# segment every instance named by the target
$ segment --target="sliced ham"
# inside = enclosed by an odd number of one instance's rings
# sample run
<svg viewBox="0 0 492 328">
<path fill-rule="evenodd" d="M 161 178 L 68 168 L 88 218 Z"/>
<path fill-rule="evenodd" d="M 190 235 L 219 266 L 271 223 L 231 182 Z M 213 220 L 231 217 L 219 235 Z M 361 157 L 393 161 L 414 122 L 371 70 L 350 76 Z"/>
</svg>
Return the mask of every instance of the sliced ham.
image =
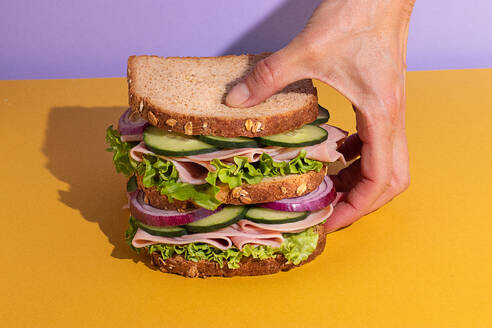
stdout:
<svg viewBox="0 0 492 328">
<path fill-rule="evenodd" d="M 213 246 L 222 250 L 229 249 L 232 245 L 232 240 L 228 237 L 224 235 L 217 234 L 217 231 L 214 235 L 206 236 L 202 236 L 205 234 L 195 234 L 193 239 L 187 238 L 183 238 L 188 236 L 186 235 L 182 237 L 171 237 L 155 236 L 148 233 L 139 228 L 136 233 L 132 241 L 132 245 L 136 248 L 140 248 L 152 245 L 161 243 L 166 244 L 178 245 L 182 245 L 194 242 L 201 242 L 209 244 Z"/>
<path fill-rule="evenodd" d="M 167 160 L 171 161 L 174 165 L 178 171 L 179 175 L 178 181 L 191 184 L 202 184 L 206 183 L 205 177 L 207 177 L 209 170 L 202 166 L 192 162 L 177 161 L 168 157 Z"/>
<path fill-rule="evenodd" d="M 248 148 L 228 149 L 224 149 L 210 153 L 203 154 L 190 156 L 186 157 L 194 161 L 212 161 L 213 159 L 217 159 L 225 161 L 232 162 L 235 156 L 242 156 L 247 157 L 249 162 L 254 162 L 258 161 L 262 153 L 274 153 L 274 154 L 278 152 L 277 147 L 268 147 L 264 148 Z"/>
<path fill-rule="evenodd" d="M 152 235 L 140 229 L 138 229 L 132 241 L 132 245 L 137 248 L 145 247 L 154 244 L 162 243 L 167 244 L 181 245 L 196 242 L 201 242 L 209 244 L 217 248 L 224 250 L 231 247 L 233 245 L 237 247 L 241 250 L 245 244 L 266 245 L 279 248 L 283 241 L 282 233 L 278 232 L 267 232 L 251 229 L 247 232 L 241 230 L 238 225 L 233 225 L 213 232 L 185 235 L 181 237 L 165 237 Z"/>
<path fill-rule="evenodd" d="M 169 157 L 157 155 L 151 151 L 146 148 L 143 141 L 131 149 L 129 154 L 132 159 L 141 163 L 143 154 L 151 154 L 172 162 L 175 166 L 177 170 L 179 175 L 179 179 L 178 181 L 186 183 L 195 184 L 202 184 L 206 182 L 205 179 L 208 173 L 213 167 L 210 163 L 200 162 L 195 162 L 190 159 L 183 157 Z"/>
<path fill-rule="evenodd" d="M 129 155 L 133 160 L 140 162 L 142 162 L 142 156 L 145 154 L 157 155 L 155 154 L 151 151 L 146 148 L 144 143 L 142 140 L 141 142 L 130 150 Z"/>
<path fill-rule="evenodd" d="M 276 231 L 277 232 L 287 233 L 300 232 L 305 230 L 310 227 L 314 226 L 321 223 L 331 215 L 333 210 L 333 206 L 331 205 L 321 210 L 312 213 L 303 220 L 295 222 L 282 224 L 265 224 L 257 223 L 247 220 L 240 220 L 237 224 L 241 230 L 246 231 L 251 231 L 254 229 L 259 229 L 257 230 L 260 234 L 261 231 L 266 232 Z"/>
</svg>

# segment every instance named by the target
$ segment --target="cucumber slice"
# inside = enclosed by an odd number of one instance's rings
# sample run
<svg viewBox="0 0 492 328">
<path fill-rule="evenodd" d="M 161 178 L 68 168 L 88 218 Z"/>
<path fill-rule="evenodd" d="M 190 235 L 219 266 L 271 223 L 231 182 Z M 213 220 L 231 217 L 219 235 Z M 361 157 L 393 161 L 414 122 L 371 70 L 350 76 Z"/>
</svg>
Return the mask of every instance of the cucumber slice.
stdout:
<svg viewBox="0 0 492 328">
<path fill-rule="evenodd" d="M 222 148 L 253 148 L 258 147 L 258 143 L 254 139 L 246 137 L 241 137 L 229 138 L 217 136 L 198 136 L 198 139 L 212 145 Z"/>
<path fill-rule="evenodd" d="M 178 237 L 187 234 L 187 230 L 182 227 L 178 226 L 153 226 L 147 225 L 143 223 L 140 221 L 136 220 L 137 226 L 139 227 L 146 232 L 152 235 L 168 237 Z"/>
<path fill-rule="evenodd" d="M 257 223 L 275 224 L 279 224 L 288 223 L 299 221 L 305 219 L 310 213 L 309 211 L 299 212 L 295 212 L 279 211 L 266 208 L 252 207 L 247 211 L 244 218 Z"/>
<path fill-rule="evenodd" d="M 320 127 L 313 125 L 308 124 L 296 130 L 286 132 L 279 134 L 269 136 L 265 137 L 258 137 L 260 143 L 271 146 L 292 147 L 300 147 L 309 146 L 321 143 L 327 139 L 328 135 L 327 131 Z"/>
<path fill-rule="evenodd" d="M 226 206 L 221 210 L 209 216 L 184 226 L 188 231 L 195 233 L 209 232 L 217 230 L 226 227 L 235 223 L 244 217 L 247 209 L 245 206 Z"/>
<path fill-rule="evenodd" d="M 311 124 L 317 125 L 326 123 L 329 121 L 330 115 L 327 109 L 326 109 L 320 105 L 318 105 L 318 115 L 315 121 L 314 120 Z"/>
<path fill-rule="evenodd" d="M 152 151 L 157 154 L 167 156 L 184 156 L 195 155 L 213 152 L 218 150 L 218 148 L 214 146 L 201 141 L 193 137 L 178 133 L 168 131 L 152 126 L 145 130 L 143 139 L 146 146 Z"/>
</svg>

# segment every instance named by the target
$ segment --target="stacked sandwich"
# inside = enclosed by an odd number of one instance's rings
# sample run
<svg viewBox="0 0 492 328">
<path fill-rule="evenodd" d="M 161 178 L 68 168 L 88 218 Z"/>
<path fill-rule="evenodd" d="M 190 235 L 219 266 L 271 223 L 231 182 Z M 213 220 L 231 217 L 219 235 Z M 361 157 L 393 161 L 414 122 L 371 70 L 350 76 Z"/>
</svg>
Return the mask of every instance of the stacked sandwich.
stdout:
<svg viewBox="0 0 492 328">
<path fill-rule="evenodd" d="M 326 174 L 329 164 L 344 159 L 336 149 L 346 136 L 345 132 L 327 124 L 329 113 L 318 105 L 316 91 L 310 79 L 298 81 L 256 106 L 244 109 L 227 107 L 223 101 L 228 90 L 251 70 L 266 55 L 242 55 L 205 58 L 164 58 L 152 56 L 130 56 L 128 63 L 129 108 L 120 118 L 117 131 L 109 126 L 106 138 L 110 145 L 116 170 L 129 177 L 127 185 L 131 215 L 126 237 L 132 249 L 150 254 L 151 261 L 163 271 L 193 277 L 272 274 L 306 263 L 322 252 L 325 244 L 324 222 L 331 215 L 336 195 L 332 182 Z"/>
</svg>

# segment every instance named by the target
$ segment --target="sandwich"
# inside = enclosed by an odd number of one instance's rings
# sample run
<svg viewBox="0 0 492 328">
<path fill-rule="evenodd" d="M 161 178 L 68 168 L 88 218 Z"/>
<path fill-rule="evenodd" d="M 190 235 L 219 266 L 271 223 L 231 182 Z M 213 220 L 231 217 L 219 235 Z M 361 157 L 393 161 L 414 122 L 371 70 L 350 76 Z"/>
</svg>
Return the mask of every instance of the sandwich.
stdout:
<svg viewBox="0 0 492 328">
<path fill-rule="evenodd" d="M 288 86 L 259 105 L 248 108 L 231 108 L 224 104 L 225 96 L 232 86 L 243 78 L 266 54 L 237 56 L 169 58 L 150 56 L 131 56 L 128 61 L 128 75 L 129 109 L 122 113 L 116 129 L 110 126 L 106 135 L 116 171 L 128 177 L 127 190 L 131 215 L 125 237 L 133 250 L 147 254 L 152 264 L 164 272 L 191 277 L 254 275 L 272 274 L 308 263 L 324 250 L 326 234 L 323 224 L 332 213 L 337 194 L 327 173 L 334 162 L 345 162 L 337 148 L 346 137 L 346 132 L 328 124 L 329 112 L 318 105 L 316 90 L 311 80 L 302 80 Z"/>
</svg>

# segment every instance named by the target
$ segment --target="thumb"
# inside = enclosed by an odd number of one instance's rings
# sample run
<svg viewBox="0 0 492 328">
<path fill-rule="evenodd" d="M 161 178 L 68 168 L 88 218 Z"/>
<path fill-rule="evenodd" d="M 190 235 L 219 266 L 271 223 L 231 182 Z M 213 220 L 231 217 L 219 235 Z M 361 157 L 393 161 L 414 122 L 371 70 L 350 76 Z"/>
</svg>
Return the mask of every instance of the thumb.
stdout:
<svg viewBox="0 0 492 328">
<path fill-rule="evenodd" d="M 289 56 L 288 52 L 283 49 L 258 62 L 250 73 L 239 83 L 232 88 L 226 97 L 225 104 L 231 107 L 250 107 L 259 104 L 275 93 L 291 83 L 297 81 L 302 74 L 293 59 L 295 56 Z"/>
</svg>

